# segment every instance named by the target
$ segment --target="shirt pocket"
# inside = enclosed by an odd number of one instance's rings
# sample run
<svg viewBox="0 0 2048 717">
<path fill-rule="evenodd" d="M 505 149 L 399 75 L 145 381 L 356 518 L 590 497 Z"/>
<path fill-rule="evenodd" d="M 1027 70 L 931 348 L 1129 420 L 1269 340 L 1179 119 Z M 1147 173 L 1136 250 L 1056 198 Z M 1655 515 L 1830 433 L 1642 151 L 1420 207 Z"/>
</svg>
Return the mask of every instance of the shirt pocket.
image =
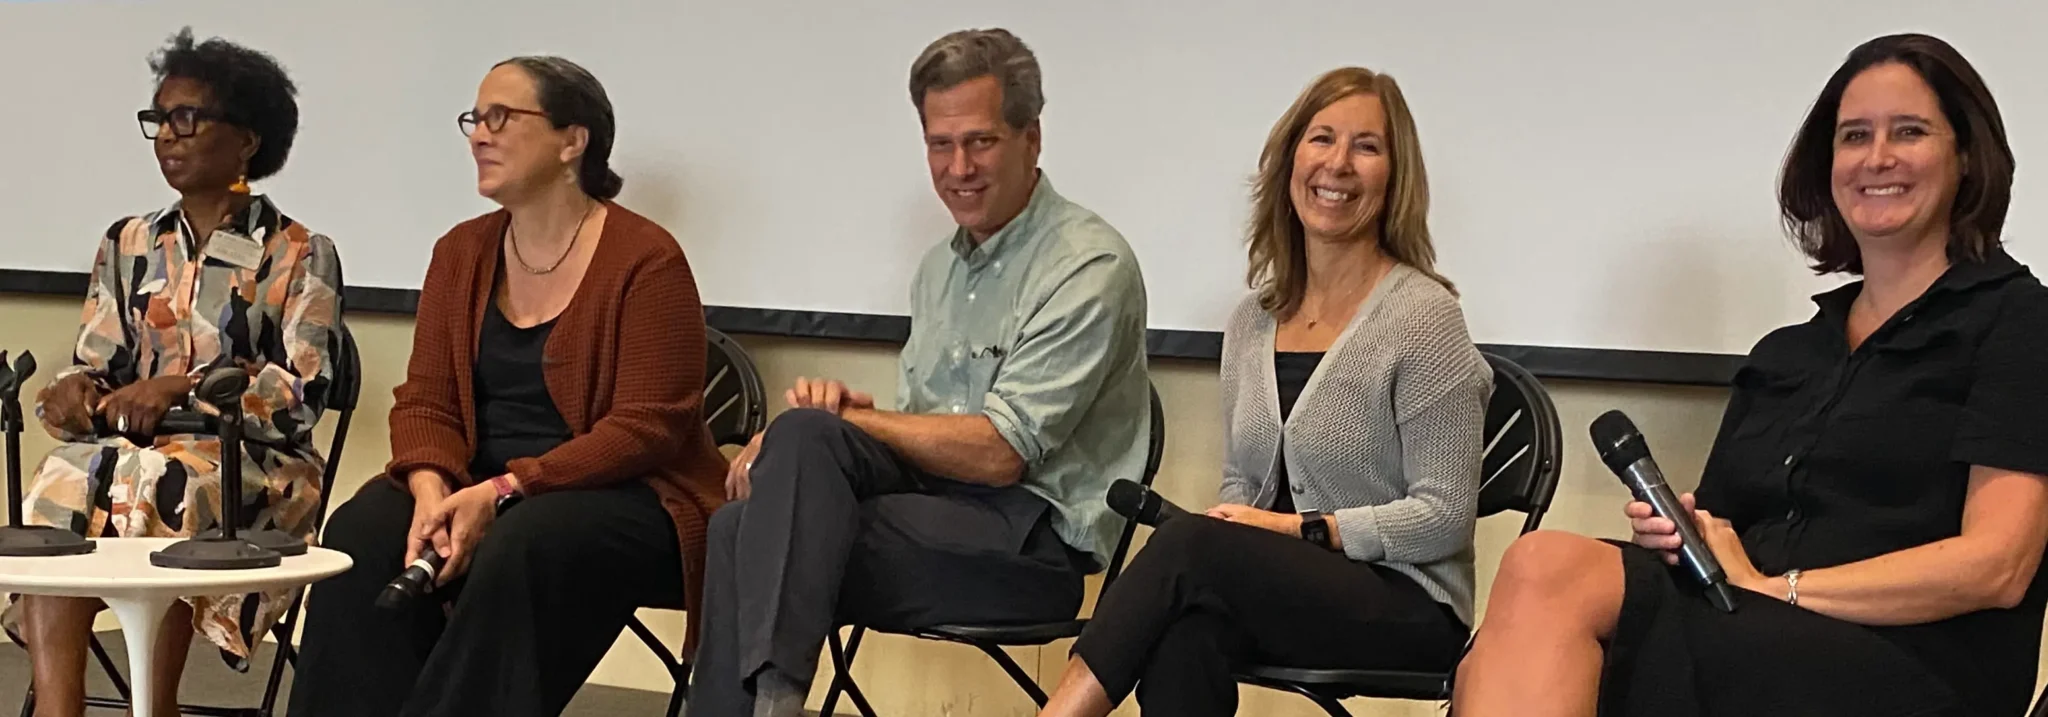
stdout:
<svg viewBox="0 0 2048 717">
<path fill-rule="evenodd" d="M 984 406 L 987 394 L 993 390 L 995 380 L 1003 361 L 1000 348 L 992 347 L 964 348 L 965 356 L 958 364 L 957 372 L 959 392 L 953 412 L 958 413 L 978 413 Z"/>
<path fill-rule="evenodd" d="M 1976 344 L 1955 328 L 1922 326 L 1916 330 L 1903 331 L 1890 340 L 1869 347 L 1872 353 L 1863 371 L 1870 376 L 1893 377 L 1879 384 L 1863 387 L 1872 390 L 1860 392 L 1862 400 L 1843 408 L 1846 415 L 1885 414 L 1901 409 L 1920 410 L 1959 406 L 1966 402 L 1973 373 L 1968 346 Z"/>
<path fill-rule="evenodd" d="M 1789 371 L 1765 369 L 1747 364 L 1739 369 L 1731 381 L 1732 386 L 1746 398 L 1748 409 L 1732 429 L 1731 438 L 1752 438 L 1766 434 L 1797 413 L 1799 388 L 1815 379 Z"/>
</svg>

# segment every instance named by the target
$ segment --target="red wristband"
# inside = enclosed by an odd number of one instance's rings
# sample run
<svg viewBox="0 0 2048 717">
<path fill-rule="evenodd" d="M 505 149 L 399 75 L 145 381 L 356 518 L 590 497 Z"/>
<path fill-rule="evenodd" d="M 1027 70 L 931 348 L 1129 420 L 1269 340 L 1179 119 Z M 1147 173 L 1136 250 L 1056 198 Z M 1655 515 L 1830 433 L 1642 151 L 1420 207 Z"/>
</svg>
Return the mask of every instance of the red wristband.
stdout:
<svg viewBox="0 0 2048 717">
<path fill-rule="evenodd" d="M 504 475 L 497 475 L 488 480 L 495 489 L 497 501 L 502 502 L 508 498 L 520 496 L 521 494 Z"/>
</svg>

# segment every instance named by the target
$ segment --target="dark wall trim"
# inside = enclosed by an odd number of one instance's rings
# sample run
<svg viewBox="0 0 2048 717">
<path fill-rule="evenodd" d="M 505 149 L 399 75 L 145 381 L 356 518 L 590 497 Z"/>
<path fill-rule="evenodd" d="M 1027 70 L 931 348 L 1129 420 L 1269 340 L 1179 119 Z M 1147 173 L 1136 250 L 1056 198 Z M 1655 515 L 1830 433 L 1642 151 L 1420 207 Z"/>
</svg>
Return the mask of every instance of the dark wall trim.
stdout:
<svg viewBox="0 0 2048 717">
<path fill-rule="evenodd" d="M 1743 359 L 1740 355 L 1488 344 L 1481 349 L 1511 359 L 1541 378 L 1593 380 L 1701 386 L 1726 386 Z M 909 336 L 910 320 L 904 316 L 726 306 L 706 306 L 707 324 L 727 333 L 892 343 L 901 344 Z M 1215 361 L 1221 356 L 1221 332 L 1178 330 L 1149 330 L 1146 345 L 1151 357 Z M 88 280 L 84 273 L 0 269 L 0 293 L 83 296 Z M 417 290 L 351 286 L 344 289 L 344 302 L 350 311 L 410 315 L 418 308 Z"/>
</svg>

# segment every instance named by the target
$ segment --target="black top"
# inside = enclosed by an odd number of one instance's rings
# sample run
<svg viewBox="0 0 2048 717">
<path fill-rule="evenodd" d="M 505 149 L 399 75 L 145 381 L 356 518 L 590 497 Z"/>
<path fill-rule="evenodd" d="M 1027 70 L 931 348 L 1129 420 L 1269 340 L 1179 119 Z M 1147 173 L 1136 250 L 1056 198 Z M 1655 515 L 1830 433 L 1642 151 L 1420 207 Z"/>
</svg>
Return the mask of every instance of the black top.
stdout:
<svg viewBox="0 0 2048 717">
<path fill-rule="evenodd" d="M 470 474 L 479 481 L 504 474 L 509 460 L 538 456 L 568 440 L 572 435 L 546 388 L 543 372 L 544 348 L 555 324 L 553 320 L 528 328 L 516 328 L 502 313 L 495 301 L 491 301 L 484 315 L 479 335 L 476 365 L 473 370 L 476 411 L 477 450 L 469 466 Z"/>
<path fill-rule="evenodd" d="M 1284 423 L 1316 368 L 1326 352 L 1276 352 L 1274 358 L 1277 389 L 1281 419 Z M 1276 463 L 1275 472 L 1279 490 L 1272 511 L 1283 513 L 1296 513 L 1292 496 L 1294 491 L 1289 481 L 1283 456 Z"/>
<path fill-rule="evenodd" d="M 1853 352 L 1847 348 L 1846 319 L 1860 282 L 1814 297 L 1820 311 L 1809 322 L 1776 330 L 1760 341 L 1734 379 L 1731 399 L 1697 493 L 1699 506 L 1732 521 L 1757 568 L 1768 575 L 1847 564 L 1958 535 L 1971 464 L 2048 475 L 2048 290 L 2024 267 L 2000 250 L 1983 262 L 1955 264 L 1922 296 L 1902 309 Z M 1982 714 L 2021 714 L 2035 682 L 2048 573 L 2042 569 L 2017 609 L 1982 611 L 1923 625 L 1869 628 L 1910 652 L 1950 682 Z"/>
</svg>

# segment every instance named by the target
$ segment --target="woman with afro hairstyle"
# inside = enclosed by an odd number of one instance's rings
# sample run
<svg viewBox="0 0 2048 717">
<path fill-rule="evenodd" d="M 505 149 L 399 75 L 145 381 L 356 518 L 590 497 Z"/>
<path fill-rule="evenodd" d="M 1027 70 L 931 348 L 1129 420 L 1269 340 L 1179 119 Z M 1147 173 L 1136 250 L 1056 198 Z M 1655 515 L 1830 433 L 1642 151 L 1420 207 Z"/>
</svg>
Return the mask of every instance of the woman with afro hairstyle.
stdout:
<svg viewBox="0 0 2048 717">
<path fill-rule="evenodd" d="M 289 218 L 248 186 L 282 170 L 298 127 L 297 89 L 273 57 L 218 38 L 196 43 L 188 27 L 150 59 L 157 89 L 137 120 L 167 184 L 180 196 L 168 208 L 114 222 L 100 237 L 73 361 L 37 396 L 37 412 L 46 428 L 62 442 L 36 469 L 25 496 L 28 522 L 68 529 L 88 537 L 185 537 L 218 527 L 222 448 L 216 436 L 156 432 L 168 410 L 186 406 L 195 377 L 207 369 L 238 364 L 251 373 L 243 427 L 243 526 L 310 539 L 319 500 L 322 460 L 311 444 L 341 341 L 341 268 L 332 241 Z M 99 600 L 27 595 L 6 610 L 7 631 L 29 648 L 39 717 L 75 717 L 84 713 L 83 679 L 88 640 Z M 158 714 L 175 714 L 178 682 L 195 632 L 217 646 L 232 667 L 245 670 L 251 644 L 274 624 L 291 602 L 289 592 L 191 597 L 174 604 L 154 654 Z"/>
</svg>

